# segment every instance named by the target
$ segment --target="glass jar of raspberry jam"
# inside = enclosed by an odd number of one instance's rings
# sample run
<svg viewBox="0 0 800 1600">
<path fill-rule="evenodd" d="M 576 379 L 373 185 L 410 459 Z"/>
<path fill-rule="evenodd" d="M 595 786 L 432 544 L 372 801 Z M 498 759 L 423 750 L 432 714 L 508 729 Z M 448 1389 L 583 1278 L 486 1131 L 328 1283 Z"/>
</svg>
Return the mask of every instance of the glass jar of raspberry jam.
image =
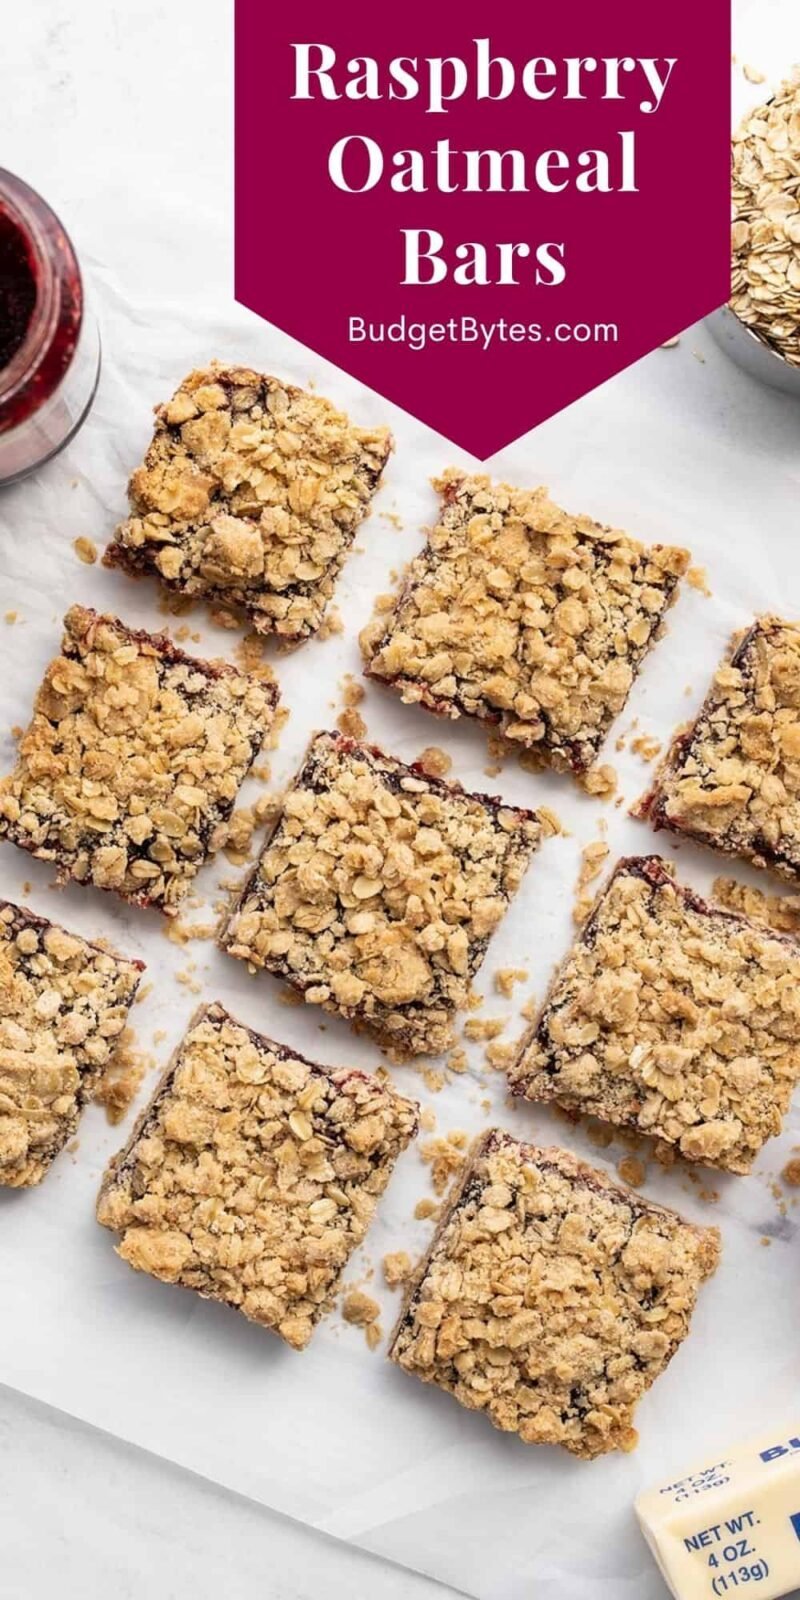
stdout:
<svg viewBox="0 0 800 1600">
<path fill-rule="evenodd" d="M 96 390 L 100 363 L 100 345 L 96 322 L 86 308 L 84 286 L 74 247 L 54 211 L 26 184 L 0 167 L 0 485 L 15 481 L 54 455 L 72 438 L 88 413 Z"/>
</svg>

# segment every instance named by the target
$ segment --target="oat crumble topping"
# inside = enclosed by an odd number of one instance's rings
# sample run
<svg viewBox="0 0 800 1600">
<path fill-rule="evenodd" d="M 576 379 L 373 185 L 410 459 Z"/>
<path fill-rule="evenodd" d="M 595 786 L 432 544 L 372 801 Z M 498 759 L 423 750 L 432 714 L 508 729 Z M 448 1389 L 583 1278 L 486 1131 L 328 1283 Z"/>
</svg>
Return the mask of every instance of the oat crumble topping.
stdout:
<svg viewBox="0 0 800 1600">
<path fill-rule="evenodd" d="M 355 1247 L 362 1241 L 397 1158 L 416 1133 L 418 1107 L 375 1078 L 354 1069 L 325 1069 L 237 1023 L 220 1005 L 201 1007 L 128 1143 L 106 1171 L 98 1203 L 98 1221 L 121 1234 L 117 1252 L 133 1267 L 226 1303 L 275 1332 L 296 1349 L 305 1348 L 320 1317 L 330 1309 L 337 1279 Z"/>
<path fill-rule="evenodd" d="M 800 934 L 800 894 L 776 895 L 768 894 L 748 884 L 721 875 L 713 879 L 712 896 L 715 902 L 727 910 L 739 913 L 752 921 L 760 922 L 776 931 Z"/>
<path fill-rule="evenodd" d="M 202 865 L 217 847 L 218 831 L 230 816 L 239 786 L 270 728 L 277 699 L 277 686 L 251 679 L 222 662 L 206 662 L 185 655 L 164 636 L 129 629 L 116 619 L 76 605 L 65 615 L 62 654 L 50 663 L 36 698 L 32 722 L 20 742 L 17 769 L 0 782 L 0 835 L 56 866 L 60 882 L 71 879 L 116 891 L 126 900 L 172 913 Z"/>
<path fill-rule="evenodd" d="M 74 1136 L 84 1104 L 95 1095 L 118 1050 L 143 969 L 143 963 L 123 959 L 22 908 L 2 900 L 0 904 L 0 1186 L 23 1187 L 39 1184 L 56 1156 Z"/>
<path fill-rule="evenodd" d="M 655 829 L 666 827 L 731 854 L 751 860 L 795 882 L 800 881 L 800 626 L 766 615 L 734 637 L 730 656 L 716 672 L 710 691 L 692 727 L 677 734 L 654 781 L 653 789 L 639 802 L 633 814 L 650 819 Z"/>
<path fill-rule="evenodd" d="M 390 1343 L 390 1358 L 424 1381 L 436 1383 L 470 1409 L 485 1411 L 491 1423 L 531 1444 L 559 1444 L 584 1459 L 636 1444 L 632 1419 L 637 1402 L 664 1369 L 687 1334 L 700 1284 L 715 1270 L 719 1256 L 718 1230 L 694 1227 L 669 1210 L 647 1203 L 562 1149 L 535 1149 L 494 1128 L 478 1141 L 459 1190 L 442 1217 L 428 1253 L 410 1284 L 400 1321 Z"/>
<path fill-rule="evenodd" d="M 123 1032 L 113 1056 L 105 1070 L 93 1095 L 93 1102 L 104 1107 L 108 1124 L 115 1126 L 124 1119 L 138 1093 L 147 1072 L 155 1064 L 152 1057 L 144 1055 L 136 1046 L 133 1030 L 127 1027 Z"/>
<path fill-rule="evenodd" d="M 779 1132 L 800 1067 L 800 948 L 794 940 L 707 904 L 689 889 L 676 883 L 667 864 L 656 857 L 622 859 L 555 981 L 542 1011 L 510 1073 L 512 1089 L 532 1100 L 546 1100 L 664 1140 L 687 1160 L 746 1174 L 765 1141 Z"/>
<path fill-rule="evenodd" d="M 684 549 L 656 545 L 649 548 L 584 516 L 572 517 L 551 503 L 545 489 L 522 490 L 449 469 L 433 484 L 443 497 L 441 516 L 424 552 L 411 561 L 390 615 L 381 615 L 361 634 L 367 674 L 396 688 L 404 699 L 446 716 L 472 715 L 500 726 L 505 739 L 555 766 L 581 773 L 595 760 L 612 720 L 623 708 L 640 662 L 658 632 L 690 557 Z"/>
<path fill-rule="evenodd" d="M 135 574 L 148 572 L 182 595 L 197 596 L 244 612 L 257 632 L 278 634 L 286 643 L 297 643 L 319 630 L 341 566 L 368 508 L 393 444 L 387 428 L 360 429 L 324 398 L 243 367 L 214 363 L 187 376 L 168 403 L 156 407 L 156 429 L 142 466 L 134 472 L 128 485 L 132 516 L 119 526 L 103 560 Z"/>
<path fill-rule="evenodd" d="M 470 981 L 483 959 L 488 941 L 520 883 L 541 832 L 537 817 L 489 797 L 471 794 L 339 734 L 316 735 L 269 840 L 220 939 L 230 953 L 289 980 L 310 1001 L 363 1023 L 404 1053 L 439 1052 L 452 1042 L 452 1013 L 468 1004 Z"/>
</svg>

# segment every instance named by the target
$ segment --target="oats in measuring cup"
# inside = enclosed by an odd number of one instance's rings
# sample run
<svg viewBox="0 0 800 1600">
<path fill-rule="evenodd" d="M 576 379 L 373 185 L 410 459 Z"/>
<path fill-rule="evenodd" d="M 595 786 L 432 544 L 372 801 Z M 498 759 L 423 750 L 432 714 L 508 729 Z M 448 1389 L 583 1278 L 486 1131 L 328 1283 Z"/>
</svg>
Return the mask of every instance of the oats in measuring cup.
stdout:
<svg viewBox="0 0 800 1600">
<path fill-rule="evenodd" d="M 800 65 L 768 102 L 745 117 L 733 139 L 732 295 L 729 306 L 748 327 L 793 365 L 800 366 Z"/>
</svg>

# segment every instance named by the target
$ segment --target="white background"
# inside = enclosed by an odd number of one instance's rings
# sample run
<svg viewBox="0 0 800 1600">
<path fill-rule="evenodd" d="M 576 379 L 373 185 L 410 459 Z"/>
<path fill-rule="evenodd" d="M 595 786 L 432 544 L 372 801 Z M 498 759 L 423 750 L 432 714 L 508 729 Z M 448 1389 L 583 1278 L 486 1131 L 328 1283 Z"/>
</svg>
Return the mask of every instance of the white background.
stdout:
<svg viewBox="0 0 800 1600">
<path fill-rule="evenodd" d="M 769 1186 L 800 1135 L 800 1121 L 765 1153 L 751 1179 L 719 1182 L 720 1205 L 703 1205 L 684 1173 L 650 1174 L 647 1191 L 723 1228 L 725 1263 L 703 1296 L 691 1341 L 641 1408 L 638 1454 L 587 1466 L 551 1451 L 530 1451 L 369 1355 L 358 1332 L 329 1323 L 299 1359 L 228 1313 L 130 1274 L 90 1218 L 99 1170 L 122 1135 L 88 1113 L 75 1163 L 65 1157 L 38 1193 L 4 1197 L 0 1209 L 0 1375 L 11 1387 L 0 1390 L 0 1595 L 39 1597 L 57 1581 L 62 1595 L 194 1595 L 437 1594 L 437 1586 L 186 1475 L 177 1461 L 309 1523 L 490 1600 L 660 1600 L 664 1592 L 631 1520 L 635 1490 L 735 1437 L 782 1417 L 796 1427 L 798 1273 L 795 1217 L 780 1219 Z M 0 70 L 0 160 L 50 197 L 74 234 L 95 293 L 105 346 L 104 378 L 90 422 L 63 458 L 0 500 L 0 614 L 16 608 L 21 622 L 0 632 L 0 760 L 5 771 L 14 755 L 9 726 L 26 720 L 35 683 L 58 638 L 58 616 L 72 599 L 113 609 L 136 625 L 163 626 L 154 589 L 77 563 L 71 541 L 80 534 L 103 543 L 125 505 L 124 481 L 147 441 L 150 409 L 190 366 L 218 353 L 316 384 L 363 421 L 389 420 L 399 444 L 379 500 L 336 596 L 348 631 L 277 664 L 291 718 L 273 765 L 277 784 L 290 775 L 311 728 L 335 718 L 341 674 L 359 668 L 354 634 L 434 513 L 427 476 L 464 454 L 231 303 L 231 17 L 223 3 L 60 6 L 39 0 L 6 33 Z M 620 722 L 663 735 L 696 704 L 730 627 L 761 606 L 800 615 L 800 559 L 797 554 L 800 412 L 794 402 L 753 386 L 697 327 L 502 453 L 490 467 L 521 482 L 549 482 L 556 499 L 648 538 L 688 543 L 709 573 L 715 599 L 685 593 Z M 363 708 L 371 732 L 404 758 L 431 742 L 446 746 L 465 782 L 559 810 L 572 836 L 544 847 L 484 969 L 485 1014 L 515 1013 L 491 993 L 491 971 L 503 962 L 525 964 L 539 996 L 552 961 L 566 945 L 578 850 L 606 816 L 612 852 L 650 847 L 651 837 L 615 807 L 577 799 L 564 779 L 533 779 L 509 768 L 489 783 L 481 737 L 472 727 L 448 728 L 371 690 Z M 0 860 L 0 891 L 149 959 L 155 990 L 134 1015 L 143 1047 L 163 1027 L 160 1057 L 180 1034 L 197 999 L 172 976 L 191 961 L 204 998 L 220 997 L 247 1021 L 334 1062 L 374 1062 L 375 1052 L 335 1023 L 279 1007 L 270 979 L 255 981 L 204 942 L 177 952 L 148 917 L 78 888 L 55 900 L 47 871 L 6 847 Z M 468 1076 L 433 1097 L 410 1068 L 398 1074 L 402 1087 L 433 1106 L 440 1130 L 481 1125 L 488 1094 L 493 1117 L 613 1163 L 622 1147 L 598 1157 L 581 1133 L 532 1108 L 506 1109 L 500 1079 L 482 1076 L 479 1052 Z M 743 82 L 742 61 L 776 75 L 800 54 L 795 0 L 735 0 L 738 107 L 767 93 Z M 407 1218 L 428 1177 L 413 1151 L 404 1160 L 352 1278 L 369 1270 L 388 1246 L 420 1248 L 426 1232 Z M 645 786 L 647 767 L 610 748 L 628 802 Z M 230 654 L 236 640 L 194 613 L 201 649 Z M 679 871 L 706 888 L 715 863 L 684 848 Z M 238 871 L 223 863 L 202 878 L 208 908 Z M 70 1411 L 122 1437 L 114 1440 L 65 1414 Z M 401 515 L 401 533 L 380 512 Z"/>
</svg>

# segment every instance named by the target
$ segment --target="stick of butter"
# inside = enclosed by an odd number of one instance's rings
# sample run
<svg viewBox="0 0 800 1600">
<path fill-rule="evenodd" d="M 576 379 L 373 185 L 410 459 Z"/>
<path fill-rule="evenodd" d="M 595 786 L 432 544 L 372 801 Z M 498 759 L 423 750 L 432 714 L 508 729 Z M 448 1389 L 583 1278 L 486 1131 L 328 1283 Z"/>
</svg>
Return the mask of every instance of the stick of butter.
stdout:
<svg viewBox="0 0 800 1600">
<path fill-rule="evenodd" d="M 775 1600 L 800 1587 L 800 1427 L 784 1437 L 780 1431 L 736 1448 L 665 1485 L 639 1495 L 634 1505 L 639 1523 L 664 1578 L 678 1600 L 711 1600 L 744 1592 L 754 1600 Z"/>
<path fill-rule="evenodd" d="M 800 1429 L 783 1436 L 780 1430 L 728 1451 L 715 1461 L 708 1461 L 655 1490 L 647 1490 L 635 1500 L 635 1512 L 661 1572 L 677 1600 L 713 1600 L 720 1595 L 738 1595 L 741 1589 L 754 1600 L 775 1600 L 800 1586 Z"/>
</svg>

